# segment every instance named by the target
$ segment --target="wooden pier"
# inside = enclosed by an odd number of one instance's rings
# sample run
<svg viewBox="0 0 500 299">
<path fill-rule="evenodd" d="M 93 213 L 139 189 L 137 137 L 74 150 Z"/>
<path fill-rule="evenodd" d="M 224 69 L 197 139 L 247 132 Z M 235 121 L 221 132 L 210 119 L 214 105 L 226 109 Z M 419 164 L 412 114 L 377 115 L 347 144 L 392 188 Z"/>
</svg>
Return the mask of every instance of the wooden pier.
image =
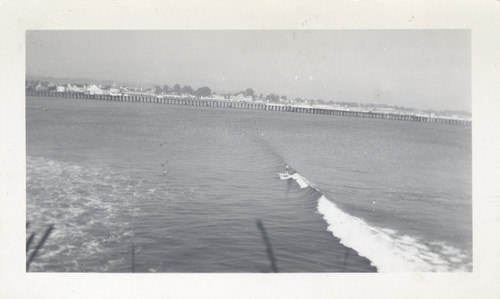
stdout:
<svg viewBox="0 0 500 299">
<path fill-rule="evenodd" d="M 218 108 L 225 108 L 255 110 L 285 112 L 304 113 L 367 118 L 398 120 L 445 124 L 450 125 L 471 126 L 471 121 L 461 119 L 437 117 L 410 115 L 404 114 L 373 112 L 351 111 L 333 109 L 329 109 L 302 107 L 283 105 L 269 104 L 258 102 L 238 102 L 211 100 L 197 98 L 179 97 L 159 97 L 148 95 L 95 95 L 79 93 L 65 92 L 26 91 L 26 96 L 51 97 L 55 97 L 77 99 L 100 100 L 122 102 L 136 102 L 143 103 L 166 104 L 211 107 Z"/>
</svg>

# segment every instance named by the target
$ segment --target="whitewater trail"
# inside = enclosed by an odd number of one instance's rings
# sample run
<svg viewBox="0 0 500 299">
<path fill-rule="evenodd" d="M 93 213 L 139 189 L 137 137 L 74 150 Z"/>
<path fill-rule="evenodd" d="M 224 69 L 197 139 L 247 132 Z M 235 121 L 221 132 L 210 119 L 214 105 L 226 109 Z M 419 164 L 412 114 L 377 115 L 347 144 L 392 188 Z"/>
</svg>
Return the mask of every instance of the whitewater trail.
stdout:
<svg viewBox="0 0 500 299">
<path fill-rule="evenodd" d="M 311 181 L 297 173 L 291 174 L 279 174 L 281 180 L 293 179 L 302 188 L 312 187 L 322 195 L 318 198 L 317 211 L 321 214 L 328 225 L 327 230 L 340 240 L 343 245 L 354 250 L 360 255 L 369 259 L 372 265 L 376 267 L 379 272 L 430 272 L 453 271 L 468 271 L 468 267 L 463 264 L 467 255 L 460 250 L 442 242 L 431 242 L 426 244 L 418 238 L 400 234 L 395 230 L 371 225 L 362 219 L 351 215 L 345 212 L 323 195 L 319 189 L 313 185 Z"/>
</svg>

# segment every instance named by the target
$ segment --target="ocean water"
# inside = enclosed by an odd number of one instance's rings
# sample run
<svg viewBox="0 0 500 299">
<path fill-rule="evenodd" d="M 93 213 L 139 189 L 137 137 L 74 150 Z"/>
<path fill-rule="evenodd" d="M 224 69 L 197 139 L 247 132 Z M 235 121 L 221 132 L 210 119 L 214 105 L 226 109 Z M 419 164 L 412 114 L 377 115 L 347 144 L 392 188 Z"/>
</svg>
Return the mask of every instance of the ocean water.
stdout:
<svg viewBox="0 0 500 299">
<path fill-rule="evenodd" d="M 472 271 L 472 209 L 471 128 L 424 123 L 303 114 L 137 103 L 121 103 L 72 99 L 27 97 L 26 102 L 27 238 L 34 232 L 36 245 L 47 226 L 54 225 L 54 229 L 28 270 L 36 272 L 271 272 L 269 245 L 279 272 L 351 272 Z M 291 176 L 281 176 L 287 163 L 291 168 Z M 258 220 L 263 224 L 266 236 L 257 227 Z"/>
</svg>

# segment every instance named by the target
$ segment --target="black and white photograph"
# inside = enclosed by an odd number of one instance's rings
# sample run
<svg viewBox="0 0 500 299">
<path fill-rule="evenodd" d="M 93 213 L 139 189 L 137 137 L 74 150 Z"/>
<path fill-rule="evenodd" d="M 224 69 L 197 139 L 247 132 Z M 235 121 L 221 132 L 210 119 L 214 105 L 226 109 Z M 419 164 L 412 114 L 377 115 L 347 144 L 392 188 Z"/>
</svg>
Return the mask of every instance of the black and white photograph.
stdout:
<svg viewBox="0 0 500 299">
<path fill-rule="evenodd" d="M 259 298 L 294 299 L 437 298 L 450 299 L 471 298 L 498 299 L 500 271 L 500 161 L 499 116 L 500 1 L 355 1 L 252 1 L 140 1 L 130 0 L 20 1 L 4 0 L 0 4 L 0 298 L 19 299 L 153 298 L 192 299 Z"/>
<path fill-rule="evenodd" d="M 470 47 L 470 30 L 318 30 L 66 31 L 32 31 L 26 33 L 26 167 L 27 271 L 40 272 L 444 272 L 472 270 L 472 211 Z"/>
</svg>

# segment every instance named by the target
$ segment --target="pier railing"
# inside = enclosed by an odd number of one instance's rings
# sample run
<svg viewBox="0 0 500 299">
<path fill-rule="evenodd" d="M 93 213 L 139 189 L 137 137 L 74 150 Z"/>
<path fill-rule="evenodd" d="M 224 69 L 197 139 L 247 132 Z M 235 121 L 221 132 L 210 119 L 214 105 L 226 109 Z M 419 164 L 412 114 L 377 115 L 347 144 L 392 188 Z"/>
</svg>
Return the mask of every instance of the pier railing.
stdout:
<svg viewBox="0 0 500 299">
<path fill-rule="evenodd" d="M 471 126 L 471 121 L 463 119 L 439 117 L 424 116 L 408 114 L 358 111 L 352 111 L 336 109 L 331 109 L 271 104 L 259 102 L 245 102 L 225 101 L 187 97 L 175 97 L 171 96 L 159 97 L 148 95 L 111 95 L 89 94 L 69 92 L 58 92 L 36 91 L 26 90 L 26 96 L 51 97 L 96 100 L 123 102 L 138 102 L 143 103 L 166 104 L 195 106 L 255 110 L 302 113 L 355 117 L 381 119 L 396 120 L 412 121 L 432 123 L 438 123 L 450 125 Z"/>
</svg>

